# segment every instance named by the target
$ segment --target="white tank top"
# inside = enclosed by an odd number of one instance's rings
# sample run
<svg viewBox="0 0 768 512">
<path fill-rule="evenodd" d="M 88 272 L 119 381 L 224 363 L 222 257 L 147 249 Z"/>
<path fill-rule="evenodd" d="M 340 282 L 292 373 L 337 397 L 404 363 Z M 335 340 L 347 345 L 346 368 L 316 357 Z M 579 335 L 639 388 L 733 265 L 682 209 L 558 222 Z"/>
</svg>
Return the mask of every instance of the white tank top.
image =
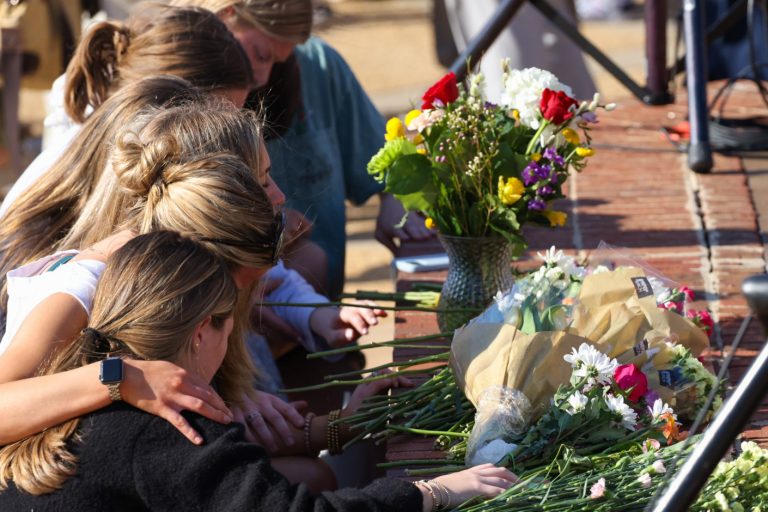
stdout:
<svg viewBox="0 0 768 512">
<path fill-rule="evenodd" d="M 78 254 L 74 249 L 55 253 L 8 272 L 7 276 L 8 298 L 6 329 L 0 344 L 0 355 L 4 352 L 10 344 L 24 320 L 36 306 L 49 296 L 58 293 L 68 294 L 78 301 L 89 317 L 96 285 L 106 264 L 97 260 L 86 260 L 70 261 L 50 271 L 43 271 L 52 261 L 56 261 L 67 254 Z"/>
</svg>

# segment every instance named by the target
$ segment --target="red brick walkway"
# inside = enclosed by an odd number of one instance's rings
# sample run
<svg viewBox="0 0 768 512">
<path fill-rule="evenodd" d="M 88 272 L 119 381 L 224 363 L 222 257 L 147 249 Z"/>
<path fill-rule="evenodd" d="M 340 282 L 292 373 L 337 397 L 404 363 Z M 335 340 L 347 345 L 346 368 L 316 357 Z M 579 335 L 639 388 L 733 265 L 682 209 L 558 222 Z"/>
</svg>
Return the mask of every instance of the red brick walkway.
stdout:
<svg viewBox="0 0 768 512">
<path fill-rule="evenodd" d="M 593 135 L 597 152 L 584 172 L 571 178 L 568 197 L 561 206 L 570 216 L 568 226 L 559 230 L 533 229 L 528 231 L 529 256 L 518 265 L 522 268 L 535 264 L 529 257 L 552 245 L 585 257 L 603 241 L 614 246 L 625 247 L 669 278 L 694 289 L 702 300 L 696 308 L 708 307 L 719 325 L 710 354 L 714 359 L 722 355 L 721 346 L 727 351 L 744 317 L 750 313 L 740 290 L 743 278 L 765 272 L 766 264 L 752 196 L 742 158 L 715 155 L 715 168 L 710 175 L 696 175 L 686 168 L 686 154 L 678 152 L 664 136 L 660 127 L 680 122 L 686 114 L 685 97 L 680 97 L 674 106 L 649 107 L 632 100 L 624 101 L 614 112 L 602 114 Z M 753 322 L 731 366 L 730 385 L 736 385 L 765 341 L 757 321 Z M 402 312 L 396 315 L 396 337 L 406 337 L 438 332 L 433 314 Z M 402 436 L 389 444 L 388 460 L 434 457 L 431 442 Z M 733 94 L 727 106 L 743 113 L 764 111 L 764 105 L 752 89 L 744 88 Z M 761 409 L 752 419 L 744 435 L 768 445 L 768 402 L 764 401 Z M 413 279 L 440 280 L 441 274 L 399 274 L 398 289 L 407 289 Z M 395 350 L 395 359 L 408 359 L 415 355 L 413 351 Z"/>
</svg>

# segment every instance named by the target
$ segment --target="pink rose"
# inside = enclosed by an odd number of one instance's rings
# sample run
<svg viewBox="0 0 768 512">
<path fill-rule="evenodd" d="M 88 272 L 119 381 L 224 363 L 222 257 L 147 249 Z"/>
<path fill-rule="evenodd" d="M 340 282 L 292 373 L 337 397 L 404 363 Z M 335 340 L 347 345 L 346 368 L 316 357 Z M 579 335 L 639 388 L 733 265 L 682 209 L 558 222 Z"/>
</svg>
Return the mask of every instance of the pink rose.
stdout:
<svg viewBox="0 0 768 512">
<path fill-rule="evenodd" d="M 695 295 L 693 291 L 689 287 L 685 286 L 683 286 L 679 288 L 679 292 L 683 293 L 686 299 L 686 301 L 690 302 L 694 300 Z"/>
<path fill-rule="evenodd" d="M 636 402 L 645 395 L 648 389 L 648 383 L 647 378 L 637 366 L 633 364 L 625 364 L 617 367 L 614 373 L 614 380 L 622 390 L 627 390 L 631 389 L 628 399 L 632 402 Z"/>
</svg>

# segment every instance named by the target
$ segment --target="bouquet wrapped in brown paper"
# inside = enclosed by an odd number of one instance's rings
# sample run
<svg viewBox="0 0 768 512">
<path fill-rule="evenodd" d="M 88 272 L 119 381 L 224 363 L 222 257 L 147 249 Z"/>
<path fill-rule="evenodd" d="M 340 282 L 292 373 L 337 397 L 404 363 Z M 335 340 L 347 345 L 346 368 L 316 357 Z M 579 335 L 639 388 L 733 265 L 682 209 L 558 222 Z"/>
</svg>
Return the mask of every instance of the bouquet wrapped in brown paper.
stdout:
<svg viewBox="0 0 768 512">
<path fill-rule="evenodd" d="M 530 400 L 535 417 L 548 405 L 558 386 L 568 383 L 571 368 L 562 358 L 585 341 L 623 364 L 633 363 L 654 376 L 669 368 L 674 355 L 672 347 L 677 345 L 687 348 L 695 357 L 708 346 L 707 336 L 689 319 L 659 307 L 651 282 L 641 268 L 628 267 L 594 274 L 584 277 L 578 297 L 572 309 L 570 326 L 566 329 L 523 333 L 520 327 L 527 315 L 524 311 L 514 315 L 518 325 L 473 322 L 455 332 L 452 344 L 450 361 L 457 380 L 468 398 L 475 404 L 485 388 L 495 385 L 502 385 L 522 391 Z M 653 378 L 653 382 L 659 382 L 663 397 L 671 401 L 675 393 L 664 391 L 663 381 Z"/>
</svg>

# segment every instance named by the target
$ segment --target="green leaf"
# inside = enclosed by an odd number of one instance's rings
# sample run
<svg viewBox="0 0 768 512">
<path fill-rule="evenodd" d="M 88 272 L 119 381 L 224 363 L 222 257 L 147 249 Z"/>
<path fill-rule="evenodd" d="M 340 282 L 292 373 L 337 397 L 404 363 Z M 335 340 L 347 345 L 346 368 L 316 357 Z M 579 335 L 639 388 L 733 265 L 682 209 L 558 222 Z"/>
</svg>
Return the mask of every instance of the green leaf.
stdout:
<svg viewBox="0 0 768 512">
<path fill-rule="evenodd" d="M 403 156 L 397 159 L 390 167 L 386 175 L 386 186 L 385 191 L 397 195 L 405 195 L 414 193 L 420 191 L 425 185 L 431 181 L 431 164 L 426 156 L 414 153 Z"/>
<path fill-rule="evenodd" d="M 398 194 L 395 196 L 403 205 L 407 211 L 416 211 L 425 212 L 429 211 L 434 203 L 437 192 L 432 183 L 428 182 L 420 191 L 409 194 Z"/>
</svg>

